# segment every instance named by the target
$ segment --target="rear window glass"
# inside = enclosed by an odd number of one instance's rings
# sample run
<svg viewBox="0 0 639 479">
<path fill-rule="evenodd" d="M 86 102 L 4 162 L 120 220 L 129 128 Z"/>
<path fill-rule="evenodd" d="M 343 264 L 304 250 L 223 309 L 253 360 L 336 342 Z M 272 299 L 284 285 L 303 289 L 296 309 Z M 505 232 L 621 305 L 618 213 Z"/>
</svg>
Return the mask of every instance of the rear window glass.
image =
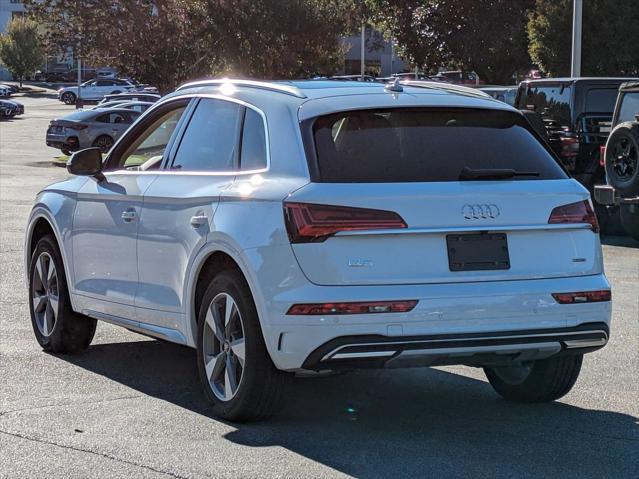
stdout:
<svg viewBox="0 0 639 479">
<path fill-rule="evenodd" d="M 569 126 L 571 123 L 571 111 L 570 107 L 571 93 L 571 87 L 567 85 L 561 85 L 552 85 L 530 86 L 526 92 L 519 100 L 518 109 L 526 109 L 538 112 L 543 118 L 553 120 L 558 122 L 563 126 Z"/>
<path fill-rule="evenodd" d="M 618 93 L 618 89 L 612 89 L 589 89 L 586 96 L 586 112 L 599 113 L 612 113 L 615 105 Z"/>
<path fill-rule="evenodd" d="M 539 176 L 516 177 L 516 179 L 551 179 L 566 178 L 565 173 L 546 149 L 531 133 L 524 118 L 513 112 L 493 110 L 458 109 L 403 109 L 366 110 L 342 112 L 317 118 L 313 127 L 319 174 L 318 182 L 428 182 L 457 181 L 463 168 L 480 169 L 514 169 L 518 171 L 538 172 Z"/>
<path fill-rule="evenodd" d="M 639 115 L 639 92 L 628 92 L 623 95 L 620 109 L 619 114 L 618 122 L 635 121 L 635 115 Z"/>
</svg>

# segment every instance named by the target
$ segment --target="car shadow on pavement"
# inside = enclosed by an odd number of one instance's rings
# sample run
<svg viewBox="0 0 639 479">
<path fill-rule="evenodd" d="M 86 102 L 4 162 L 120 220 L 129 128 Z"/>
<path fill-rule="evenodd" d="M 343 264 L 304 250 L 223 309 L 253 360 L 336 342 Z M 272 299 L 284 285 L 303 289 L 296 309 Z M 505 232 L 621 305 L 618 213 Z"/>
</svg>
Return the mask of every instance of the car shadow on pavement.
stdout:
<svg viewBox="0 0 639 479">
<path fill-rule="evenodd" d="M 500 399 L 486 382 L 438 369 L 408 369 L 361 371 L 333 376 L 295 379 L 281 413 L 262 423 L 230 424 L 236 429 L 224 436 L 227 441 L 251 447 L 283 447 L 313 461 L 354 477 L 444 477 L 467 476 L 496 477 L 636 477 L 639 470 L 639 428 L 635 416 L 609 411 L 589 410 L 559 402 L 539 405 L 512 404 Z M 140 392 L 198 413 L 215 422 L 203 397 L 196 370 L 195 350 L 157 341 L 139 341 L 95 345 L 82 355 L 58 357 L 75 365 L 118 382 Z"/>
<path fill-rule="evenodd" d="M 639 248 L 639 241 L 636 240 L 629 236 L 617 235 L 603 235 L 601 238 L 601 243 L 605 245 L 614 246 L 618 246 Z"/>
</svg>

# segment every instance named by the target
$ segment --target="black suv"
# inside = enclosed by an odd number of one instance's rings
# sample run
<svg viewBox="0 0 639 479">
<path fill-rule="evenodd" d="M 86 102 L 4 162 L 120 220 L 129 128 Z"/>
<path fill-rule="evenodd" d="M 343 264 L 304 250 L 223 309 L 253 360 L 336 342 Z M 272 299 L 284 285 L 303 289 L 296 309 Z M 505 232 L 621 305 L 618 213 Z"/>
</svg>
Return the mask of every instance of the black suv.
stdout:
<svg viewBox="0 0 639 479">
<path fill-rule="evenodd" d="M 549 78 L 538 80 L 526 80 L 519 85 L 515 105 L 522 110 L 532 110 L 541 115 L 546 129 L 548 141 L 569 172 L 593 194 L 595 184 L 605 183 L 605 170 L 600 164 L 600 149 L 605 143 L 610 132 L 613 113 L 620 85 L 630 79 L 624 78 L 587 78 Z"/>
<path fill-rule="evenodd" d="M 598 185 L 595 189 L 595 200 L 602 205 L 619 206 L 621 222 L 627 233 L 639 241 L 639 82 L 629 82 L 621 85 L 612 120 L 612 130 L 604 150 L 604 157 L 602 163 L 605 166 L 607 185 Z"/>
</svg>

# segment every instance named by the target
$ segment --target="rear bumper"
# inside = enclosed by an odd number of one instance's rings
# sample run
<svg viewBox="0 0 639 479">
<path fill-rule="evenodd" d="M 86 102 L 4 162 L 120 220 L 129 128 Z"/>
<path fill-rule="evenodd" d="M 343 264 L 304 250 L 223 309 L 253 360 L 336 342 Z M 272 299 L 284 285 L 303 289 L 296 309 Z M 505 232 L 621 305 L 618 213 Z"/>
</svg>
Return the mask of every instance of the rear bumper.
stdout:
<svg viewBox="0 0 639 479">
<path fill-rule="evenodd" d="M 584 324 L 570 328 L 543 329 L 494 332 L 420 336 L 394 338 L 379 336 L 352 336 L 336 338 L 320 346 L 307 357 L 301 368 L 311 370 L 331 370 L 361 368 L 388 368 L 458 364 L 473 365 L 497 365 L 515 361 L 535 360 L 563 354 L 579 354 L 594 351 L 606 345 L 609 335 L 609 328 L 605 322 Z"/>
</svg>

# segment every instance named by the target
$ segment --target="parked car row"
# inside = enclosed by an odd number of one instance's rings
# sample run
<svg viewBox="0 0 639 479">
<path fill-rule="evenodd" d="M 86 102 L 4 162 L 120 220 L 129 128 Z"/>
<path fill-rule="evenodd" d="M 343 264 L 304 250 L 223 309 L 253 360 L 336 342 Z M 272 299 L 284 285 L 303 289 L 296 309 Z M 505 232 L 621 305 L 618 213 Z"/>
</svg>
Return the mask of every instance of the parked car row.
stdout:
<svg viewBox="0 0 639 479">
<path fill-rule="evenodd" d="M 158 97 L 156 88 L 138 84 L 128 79 L 94 79 L 83 83 L 79 86 L 69 86 L 58 89 L 58 99 L 68 105 L 74 104 L 79 96 L 82 100 L 91 101 L 100 101 L 109 95 L 115 95 L 130 92 L 134 92 L 142 94 L 152 94 Z"/>
<path fill-rule="evenodd" d="M 160 96 L 156 94 L 130 92 L 111 95 L 106 95 L 100 103 L 89 108 L 77 110 L 62 118 L 51 121 L 46 134 L 46 144 L 51 147 L 60 149 L 65 156 L 83 148 L 96 147 L 106 154 L 114 143 L 138 117 L 158 100 Z"/>
</svg>

